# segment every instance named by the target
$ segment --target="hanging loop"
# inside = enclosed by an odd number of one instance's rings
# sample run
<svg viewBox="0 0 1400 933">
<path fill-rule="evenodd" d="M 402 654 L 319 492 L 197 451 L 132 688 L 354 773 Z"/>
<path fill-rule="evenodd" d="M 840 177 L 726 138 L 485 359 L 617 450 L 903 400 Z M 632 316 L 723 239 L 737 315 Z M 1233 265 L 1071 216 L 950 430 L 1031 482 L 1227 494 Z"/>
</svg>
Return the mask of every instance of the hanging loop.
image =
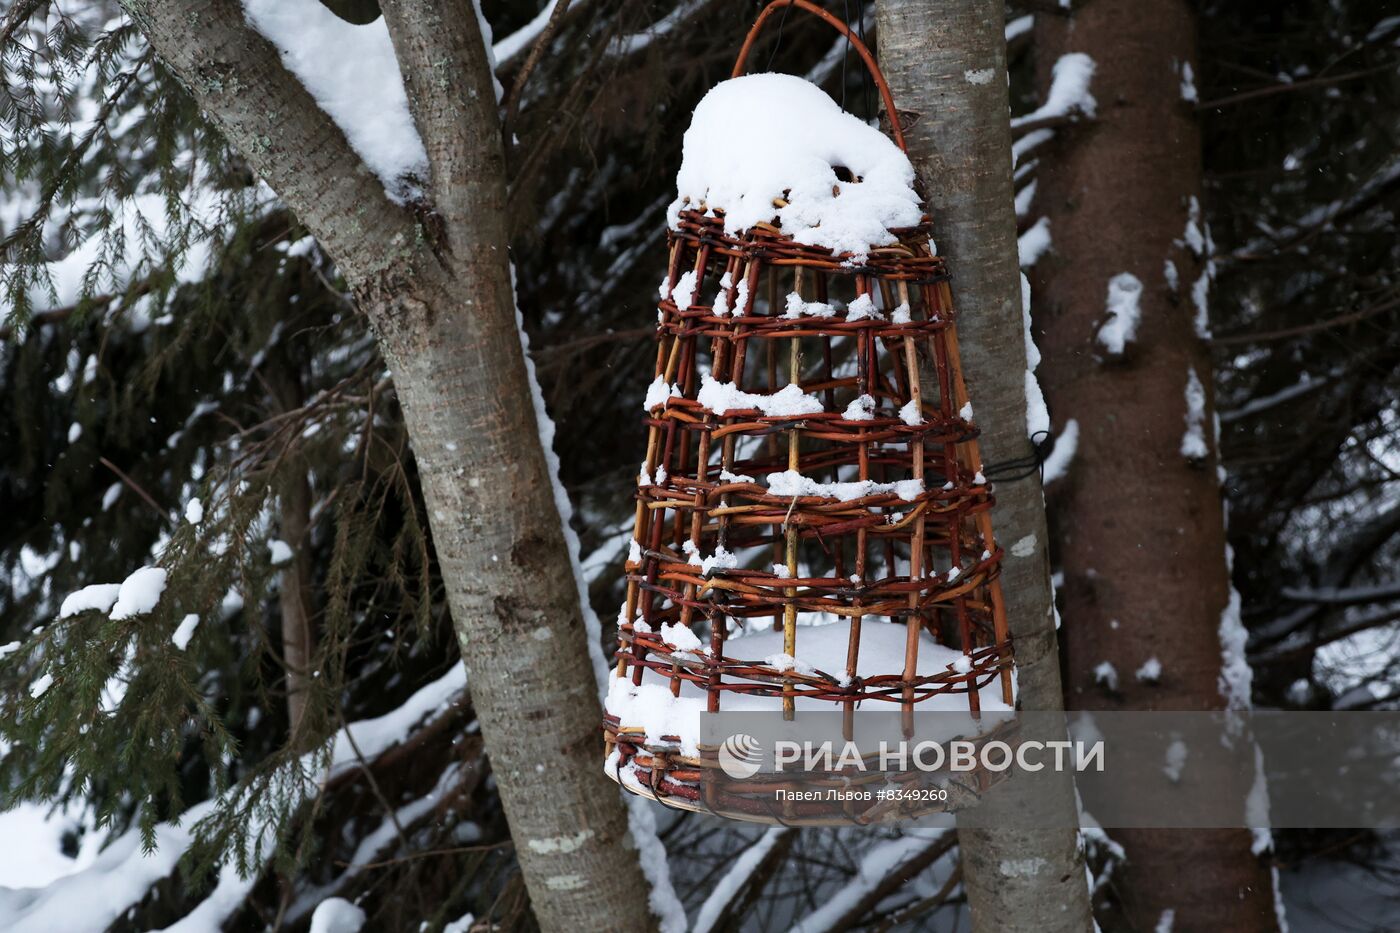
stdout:
<svg viewBox="0 0 1400 933">
<path fill-rule="evenodd" d="M 907 148 L 891 92 L 870 50 L 852 31 L 847 24 L 809 0 L 774 0 L 761 12 L 750 29 L 740 50 L 730 78 L 744 76 L 750 51 L 767 20 L 777 11 L 795 6 L 821 19 L 843 36 L 859 55 L 873 78 L 889 118 L 892 135 L 897 146 L 907 154 Z"/>
</svg>

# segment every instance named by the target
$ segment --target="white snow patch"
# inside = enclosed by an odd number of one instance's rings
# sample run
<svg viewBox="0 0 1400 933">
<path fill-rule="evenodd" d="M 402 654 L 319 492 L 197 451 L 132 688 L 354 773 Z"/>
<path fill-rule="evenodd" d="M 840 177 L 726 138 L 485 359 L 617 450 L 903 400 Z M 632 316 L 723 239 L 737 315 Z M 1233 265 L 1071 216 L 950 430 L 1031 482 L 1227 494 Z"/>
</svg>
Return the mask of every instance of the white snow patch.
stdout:
<svg viewBox="0 0 1400 933">
<path fill-rule="evenodd" d="M 184 512 L 185 520 L 191 524 L 196 525 L 200 524 L 203 520 L 204 516 L 204 511 L 202 503 L 199 498 L 192 498 L 186 505 Z"/>
<path fill-rule="evenodd" d="M 1113 664 L 1106 660 L 1096 665 L 1092 671 L 1095 683 L 1111 691 L 1116 691 L 1119 686 L 1119 676 Z"/>
<path fill-rule="evenodd" d="M 1015 215 L 1019 218 L 1026 216 L 1031 208 L 1037 188 L 1037 182 L 1033 180 L 1016 192 L 1013 203 Z"/>
<path fill-rule="evenodd" d="M 1154 684 L 1160 682 L 1163 668 L 1159 659 L 1155 655 L 1146 660 L 1135 672 L 1136 679 L 1142 682 Z"/>
<path fill-rule="evenodd" d="M 683 552 L 689 555 L 689 563 L 701 568 L 703 574 L 708 576 L 713 569 L 731 569 L 738 566 L 738 558 L 721 545 L 717 545 L 712 555 L 708 557 L 703 556 L 692 541 L 686 540 L 682 546 Z M 663 634 L 666 629 L 663 625 Z"/>
<path fill-rule="evenodd" d="M 787 296 L 785 304 L 786 309 L 782 317 L 786 319 L 798 319 L 802 317 L 809 317 L 830 318 L 835 316 L 837 312 L 835 306 L 829 303 L 816 301 L 805 301 L 797 292 L 792 292 Z"/>
<path fill-rule="evenodd" d="M 1141 316 L 1140 302 L 1143 290 L 1142 282 L 1131 273 L 1123 272 L 1110 279 L 1108 285 L 1106 308 L 1109 318 L 1099 329 L 1097 339 L 1112 355 L 1121 355 L 1128 343 L 1135 340 Z"/>
<path fill-rule="evenodd" d="M 34 699 L 40 698 L 52 686 L 54 679 L 50 673 L 45 673 L 32 682 L 29 687 L 30 696 Z"/>
<path fill-rule="evenodd" d="M 1189 459 L 1198 461 L 1205 459 L 1209 452 L 1204 432 L 1206 395 L 1203 386 L 1193 366 L 1189 367 L 1185 392 L 1186 411 L 1185 418 L 1186 429 L 1183 435 L 1180 447 L 1181 455 Z"/>
<path fill-rule="evenodd" d="M 807 477 L 796 471 L 789 470 L 778 473 L 770 473 L 767 477 L 769 494 L 781 497 L 810 496 L 836 499 L 843 502 L 880 494 L 893 494 L 905 501 L 913 501 L 925 491 L 923 480 L 915 479 L 883 483 L 868 480 L 860 481 L 824 483 Z"/>
<path fill-rule="evenodd" d="M 1260 856 L 1273 847 L 1270 811 L 1270 799 L 1262 749 L 1255 742 L 1254 747 L 1254 757 L 1255 777 L 1245 802 L 1245 823 L 1251 830 L 1253 838 L 1251 850 L 1255 856 Z"/>
<path fill-rule="evenodd" d="M 682 274 L 678 282 L 671 290 L 671 297 L 679 311 L 687 311 L 693 302 L 697 285 L 697 273 L 692 270 Z"/>
<path fill-rule="evenodd" d="M 820 413 L 824 410 L 822 403 L 814 395 L 803 393 L 798 385 L 790 384 L 773 394 L 757 394 L 744 392 L 731 382 L 722 383 L 705 373 L 697 398 L 699 404 L 716 415 L 722 415 L 731 410 L 757 409 L 769 417 L 796 417 Z"/>
<path fill-rule="evenodd" d="M 873 421 L 876 404 L 874 397 L 868 394 L 862 394 L 848 404 L 842 415 L 842 419 L 848 421 Z"/>
<path fill-rule="evenodd" d="M 184 617 L 171 638 L 172 643 L 179 651 L 185 651 L 195 632 L 200 620 L 198 614 L 190 613 Z"/>
<path fill-rule="evenodd" d="M 1034 16 L 1030 14 L 1025 14 L 1007 22 L 1004 31 L 1005 41 L 1010 42 L 1019 37 L 1030 32 L 1034 24 Z"/>
<path fill-rule="evenodd" d="M 134 571 L 120 586 L 115 604 L 110 613 L 110 618 L 119 621 L 150 612 L 156 607 L 165 588 L 167 576 L 167 572 L 164 568 L 147 566 Z"/>
<path fill-rule="evenodd" d="M 1012 142 L 1012 164 L 1014 169 L 1022 165 L 1022 161 L 1026 155 L 1040 145 L 1054 138 L 1054 131 L 1045 127 L 1028 132 Z M 1033 161 L 1024 165 L 1024 171 L 1029 171 L 1034 165 Z M 1018 181 L 1021 173 L 1017 172 Z"/>
<path fill-rule="evenodd" d="M 1054 446 L 1042 465 L 1043 483 L 1047 485 L 1062 478 L 1067 474 L 1077 450 L 1080 429 L 1076 419 L 1069 419 L 1056 437 Z"/>
<path fill-rule="evenodd" d="M 1043 120 L 1078 115 L 1093 117 L 1096 112 L 1096 102 L 1090 91 L 1090 85 L 1096 66 L 1092 58 L 1085 53 L 1069 53 L 1059 57 L 1052 70 L 1052 85 L 1041 107 L 1029 114 L 1011 119 L 1013 128 Z"/>
<path fill-rule="evenodd" d="M 1195 84 L 1193 68 L 1190 62 L 1182 62 L 1180 68 L 1180 91 L 1182 100 L 1193 104 L 1199 101 L 1198 91 Z"/>
<path fill-rule="evenodd" d="M 280 539 L 272 539 L 268 543 L 270 562 L 272 566 L 280 566 L 289 563 L 293 558 L 293 551 L 288 543 Z"/>
<path fill-rule="evenodd" d="M 332 897 L 321 902 L 314 911 L 311 918 L 309 933 L 360 933 L 367 919 L 365 911 L 346 899 L 338 897 Z"/>
<path fill-rule="evenodd" d="M 1050 247 L 1052 240 L 1049 228 L 1049 218 L 1043 217 L 1018 237 L 1017 243 L 1019 264 L 1022 268 L 1032 267 Z"/>
<path fill-rule="evenodd" d="M 1193 324 L 1195 332 L 1200 339 L 1207 340 L 1211 338 L 1211 331 L 1209 323 L 1209 295 L 1211 276 L 1211 270 L 1209 264 L 1192 285 L 1191 295 L 1195 313 L 1193 319 Z"/>
<path fill-rule="evenodd" d="M 1241 618 L 1241 597 L 1232 584 L 1227 605 L 1222 611 L 1219 628 L 1222 662 L 1219 684 L 1221 693 L 1229 710 L 1249 710 L 1252 704 L 1252 670 L 1248 663 L 1245 652 L 1248 635 Z"/>
<path fill-rule="evenodd" d="M 1164 773 L 1173 784 L 1179 782 L 1188 757 L 1188 749 L 1184 741 L 1176 737 L 1167 747 L 1164 765 L 1162 769 Z"/>
<path fill-rule="evenodd" d="M 1034 438 L 1042 433 L 1049 433 L 1051 426 L 1051 420 L 1042 390 L 1035 375 L 1031 370 L 1027 369 L 1025 373 L 1025 391 L 1027 418 L 1027 432 L 1029 437 Z"/>
<path fill-rule="evenodd" d="M 666 382 L 663 375 L 658 375 L 648 388 L 643 404 L 643 410 L 649 412 L 660 406 L 664 406 L 669 398 L 682 396 L 679 388 Z"/>
<path fill-rule="evenodd" d="M 870 294 L 863 294 L 851 301 L 847 308 L 847 320 L 852 321 L 867 319 L 882 320 L 883 316 L 875 306 Z"/>
<path fill-rule="evenodd" d="M 996 68 L 983 68 L 981 69 L 969 69 L 964 71 L 964 77 L 967 83 L 980 86 L 989 84 L 996 75 Z"/>
<path fill-rule="evenodd" d="M 95 610 L 107 614 L 117 600 L 121 589 L 121 584 L 95 584 L 87 586 L 65 597 L 60 607 L 59 620 L 65 619 L 84 611 Z"/>
<path fill-rule="evenodd" d="M 1188 200 L 1188 219 L 1183 235 L 1185 243 L 1197 257 L 1204 257 L 1206 248 L 1205 236 L 1202 230 L 1202 212 L 1199 199 L 1193 194 Z"/>
</svg>

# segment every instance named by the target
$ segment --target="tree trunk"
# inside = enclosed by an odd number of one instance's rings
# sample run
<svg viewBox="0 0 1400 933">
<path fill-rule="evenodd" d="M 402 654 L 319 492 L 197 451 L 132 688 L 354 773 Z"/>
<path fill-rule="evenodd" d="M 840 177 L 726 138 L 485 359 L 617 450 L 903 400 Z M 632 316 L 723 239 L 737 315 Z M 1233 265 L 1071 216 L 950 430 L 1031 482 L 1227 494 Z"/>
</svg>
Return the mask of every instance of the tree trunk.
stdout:
<svg viewBox="0 0 1400 933">
<path fill-rule="evenodd" d="M 1003 5 L 1001 0 L 879 0 L 877 11 L 880 63 L 891 85 L 935 229 L 939 253 L 949 258 L 964 372 L 981 432 L 981 450 L 988 466 L 1029 457 L 1034 452 L 1027 433 L 1026 356 L 1013 198 Z M 959 841 L 975 928 L 990 931 L 1083 931 L 1092 928 L 1082 853 L 1075 830 L 998 830 L 990 820 L 975 828 L 960 820 Z M 1029 710 L 1060 710 L 1062 698 L 1047 554 L 1044 500 L 1037 475 L 997 485 L 993 524 L 1007 554 L 1001 577 L 1015 649 L 1020 707 Z M 1040 792 L 1039 808 L 1058 808 L 1072 820 L 1075 804 L 1071 784 L 1024 775 L 1027 791 Z"/>
<path fill-rule="evenodd" d="M 288 479 L 280 498 L 280 532 L 293 554 L 279 574 L 279 608 L 281 615 L 282 642 L 286 679 L 289 743 L 295 749 L 305 752 L 308 735 L 306 715 L 315 646 L 315 640 L 310 613 L 310 594 L 313 577 L 309 535 L 312 493 L 304 473 Z"/>
<path fill-rule="evenodd" d="M 284 667 L 289 746 L 299 752 L 307 752 L 311 731 L 305 717 L 309 698 L 316 641 L 311 614 L 314 576 L 309 531 L 311 526 L 312 490 L 303 465 L 278 492 L 279 535 L 291 550 L 291 558 L 283 566 L 278 576 L 278 601 L 281 620 L 282 662 Z M 267 379 L 277 411 L 285 413 L 299 406 L 303 397 L 300 375 L 293 360 L 285 353 L 278 353 L 267 368 Z"/>
<path fill-rule="evenodd" d="M 1061 130 L 1040 163 L 1035 208 L 1049 216 L 1054 248 L 1035 266 L 1037 323 L 1045 331 L 1042 385 L 1057 417 L 1079 420 L 1079 448 L 1067 478 L 1056 486 L 1053 512 L 1065 577 L 1064 607 L 1069 705 L 1080 709 L 1222 709 L 1222 615 L 1231 601 L 1210 397 L 1211 363 L 1194 295 L 1204 300 L 1208 243 L 1197 206 L 1202 184 L 1200 136 L 1192 102 L 1183 99 L 1196 49 L 1196 18 L 1186 0 L 1144 4 L 1120 0 L 1097 0 L 1066 16 L 1038 16 L 1036 40 L 1040 86 L 1048 89 L 1052 67 L 1063 53 L 1084 52 L 1095 60 L 1096 123 Z M 1109 921 L 1124 929 L 1151 929 L 1166 910 L 1174 910 L 1177 928 L 1243 931 L 1276 929 L 1270 873 L 1252 853 L 1248 831 L 1132 831 L 1114 831 L 1128 856 L 1117 886 L 1123 912 Z M 1110 279 L 1127 272 L 1140 282 L 1140 321 L 1135 338 L 1116 355 L 1096 336 L 1105 321 Z M 1255 775 L 1251 750 L 1243 749 L 1235 778 L 1247 790 Z M 1188 386 L 1198 386 L 1197 440 L 1188 440 Z M 1136 674 L 1153 657 L 1161 664 L 1161 679 Z"/>
<path fill-rule="evenodd" d="M 431 230 L 419 224 L 411 210 L 395 205 L 349 147 L 343 134 L 280 63 L 278 52 L 246 24 L 237 0 L 122 1 L 161 56 L 258 174 L 272 186 L 334 257 L 373 325 L 402 405 L 419 470 L 433 539 L 483 735 L 536 917 L 544 930 L 654 929 L 620 794 L 602 771 L 601 713 L 577 591 L 542 449 L 517 327 L 508 255 L 505 175 L 494 88 L 474 6 L 465 2 L 383 3 L 414 117 L 431 162 Z"/>
</svg>

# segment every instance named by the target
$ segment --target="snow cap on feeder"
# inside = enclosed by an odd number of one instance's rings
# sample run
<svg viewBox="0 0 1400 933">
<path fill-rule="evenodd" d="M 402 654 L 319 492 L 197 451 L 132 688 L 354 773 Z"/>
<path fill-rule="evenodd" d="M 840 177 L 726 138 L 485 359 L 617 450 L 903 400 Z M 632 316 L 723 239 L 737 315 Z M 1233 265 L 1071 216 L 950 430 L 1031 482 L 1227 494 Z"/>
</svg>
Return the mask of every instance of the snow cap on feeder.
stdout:
<svg viewBox="0 0 1400 933">
<path fill-rule="evenodd" d="M 677 176 L 677 196 L 668 209 L 669 225 L 677 230 L 681 211 L 690 207 L 723 214 L 725 232 L 736 235 L 762 222 L 772 223 L 797 242 L 861 256 L 872 246 L 886 246 L 898 241 L 892 230 L 913 227 L 922 220 L 922 207 L 913 187 L 915 174 L 908 157 L 886 135 L 841 109 L 827 93 L 800 77 L 766 72 L 733 78 L 714 86 L 699 103 L 684 137 L 682 164 Z"/>
</svg>

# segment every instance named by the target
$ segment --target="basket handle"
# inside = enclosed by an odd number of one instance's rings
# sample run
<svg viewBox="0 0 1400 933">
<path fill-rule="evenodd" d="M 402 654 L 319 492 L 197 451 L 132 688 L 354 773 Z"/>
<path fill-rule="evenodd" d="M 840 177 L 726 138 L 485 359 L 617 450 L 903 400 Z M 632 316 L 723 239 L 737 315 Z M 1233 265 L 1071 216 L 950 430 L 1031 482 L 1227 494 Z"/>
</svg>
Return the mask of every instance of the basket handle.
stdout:
<svg viewBox="0 0 1400 933">
<path fill-rule="evenodd" d="M 730 77 L 735 78 L 745 75 L 747 60 L 751 49 L 764 25 L 771 15 L 783 8 L 795 6 L 819 18 L 845 37 L 859 55 L 873 78 L 889 118 L 894 141 L 907 155 L 907 148 L 890 89 L 872 54 L 866 45 L 853 33 L 845 22 L 808 0 L 773 0 L 761 12 L 750 29 L 742 45 Z"/>
</svg>

